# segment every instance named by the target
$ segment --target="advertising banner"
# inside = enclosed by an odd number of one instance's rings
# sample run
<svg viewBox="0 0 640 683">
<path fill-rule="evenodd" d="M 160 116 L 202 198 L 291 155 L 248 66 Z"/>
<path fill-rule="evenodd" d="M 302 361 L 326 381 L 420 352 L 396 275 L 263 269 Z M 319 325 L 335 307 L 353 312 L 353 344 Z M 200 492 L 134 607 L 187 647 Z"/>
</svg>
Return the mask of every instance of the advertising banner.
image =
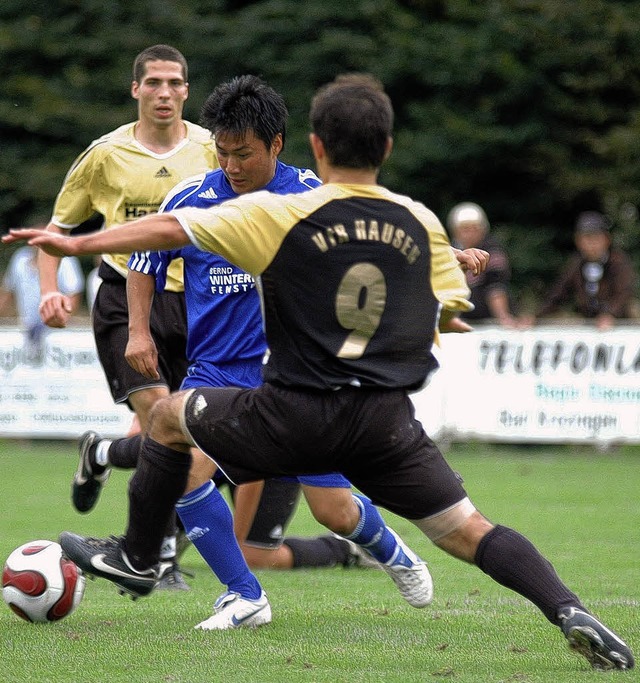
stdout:
<svg viewBox="0 0 640 683">
<path fill-rule="evenodd" d="M 85 329 L 50 330 L 46 335 L 40 353 L 36 354 L 25 345 L 21 330 L 4 328 L 0 332 L 0 436 L 9 437 L 75 439 L 85 431 L 92 429 L 107 437 L 123 436 L 128 431 L 133 415 L 126 406 L 114 404 L 96 354 L 92 331 Z"/>
<path fill-rule="evenodd" d="M 640 442 L 640 328 L 624 327 L 601 333 L 592 327 L 540 327 L 529 331 L 512 331 L 499 328 L 483 328 L 467 334 L 442 335 L 441 368 L 435 377 L 433 397 L 430 385 L 414 396 L 417 414 L 428 432 L 453 440 L 479 439 L 512 442 L 601 443 Z M 444 402 L 434 413 L 444 414 L 441 419 L 430 414 L 438 400 Z"/>
<path fill-rule="evenodd" d="M 512 331 L 494 327 L 480 328 L 471 333 L 442 335 L 438 354 L 441 366 L 427 386 L 412 396 L 418 418 L 433 439 L 452 441 L 482 440 L 495 442 L 586 443 L 599 444 L 640 443 L 640 327 L 621 327 L 605 333 L 586 327 L 541 327 L 528 331 Z M 110 438 L 127 434 L 133 415 L 127 407 L 113 403 L 96 354 L 92 332 L 85 328 L 49 331 L 39 356 L 26 351 L 21 331 L 12 327 L 0 329 L 0 437 L 49 438 L 74 439 L 90 428 Z"/>
</svg>

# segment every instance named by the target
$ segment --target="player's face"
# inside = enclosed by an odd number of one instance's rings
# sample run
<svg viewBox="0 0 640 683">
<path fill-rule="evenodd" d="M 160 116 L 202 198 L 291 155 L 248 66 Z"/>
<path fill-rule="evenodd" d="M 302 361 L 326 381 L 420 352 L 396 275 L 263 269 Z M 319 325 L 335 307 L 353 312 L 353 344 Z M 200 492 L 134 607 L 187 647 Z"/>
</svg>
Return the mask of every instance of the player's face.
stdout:
<svg viewBox="0 0 640 683">
<path fill-rule="evenodd" d="M 261 139 L 256 137 L 252 130 L 241 136 L 222 132 L 216 134 L 215 138 L 218 160 L 221 168 L 231 185 L 234 192 L 242 194 L 264 188 L 274 177 L 277 158 L 282 148 L 282 137 L 279 133 L 268 148 Z"/>
<path fill-rule="evenodd" d="M 181 65 L 176 62 L 158 60 L 146 62 L 144 76 L 140 82 L 133 81 L 131 93 L 133 98 L 139 101 L 139 118 L 158 127 L 168 127 L 181 120 L 184 103 L 188 96 L 188 85 L 184 79 Z"/>
</svg>

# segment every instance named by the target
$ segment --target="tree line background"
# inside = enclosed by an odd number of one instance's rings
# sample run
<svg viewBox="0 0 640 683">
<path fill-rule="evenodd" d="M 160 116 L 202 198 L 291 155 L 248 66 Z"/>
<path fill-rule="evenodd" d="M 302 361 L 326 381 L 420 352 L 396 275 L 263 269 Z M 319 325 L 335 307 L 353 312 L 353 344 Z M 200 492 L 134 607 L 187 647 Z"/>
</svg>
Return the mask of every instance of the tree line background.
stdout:
<svg viewBox="0 0 640 683">
<path fill-rule="evenodd" d="M 189 62 L 190 97 L 185 108 L 186 118 L 197 122 L 201 103 L 218 82 L 246 72 L 261 76 L 284 95 L 291 115 L 282 161 L 303 166 L 313 165 L 307 145 L 309 99 L 318 86 L 344 71 L 369 71 L 381 79 L 394 103 L 396 114 L 394 153 L 381 174 L 381 183 L 423 201 L 445 222 L 448 211 L 459 201 L 475 201 L 486 209 L 494 233 L 505 243 L 512 262 L 514 296 L 524 309 L 541 297 L 572 247 L 572 232 L 577 213 L 591 208 L 606 213 L 614 224 L 614 241 L 630 253 L 640 273 L 640 2 L 593 0 L 327 0 L 136 0 L 4 0 L 0 6 L 0 230 L 47 220 L 66 171 L 76 155 L 98 136 L 136 117 L 135 102 L 130 98 L 131 64 L 139 50 L 156 43 L 170 43 L 182 51 Z M 0 255 L 0 267 L 6 262 L 7 248 Z"/>
</svg>

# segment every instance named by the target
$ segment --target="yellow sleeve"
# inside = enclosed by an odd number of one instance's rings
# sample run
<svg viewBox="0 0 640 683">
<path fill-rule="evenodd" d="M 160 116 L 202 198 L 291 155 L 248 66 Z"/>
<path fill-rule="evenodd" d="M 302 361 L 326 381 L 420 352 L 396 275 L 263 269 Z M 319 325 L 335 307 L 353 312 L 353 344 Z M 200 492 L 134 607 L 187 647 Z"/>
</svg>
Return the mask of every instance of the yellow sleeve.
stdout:
<svg viewBox="0 0 640 683">
<path fill-rule="evenodd" d="M 287 233 L 300 217 L 284 195 L 274 195 L 265 191 L 260 191 L 241 196 L 209 209 L 184 208 L 173 212 L 192 242 L 201 249 L 218 254 L 254 276 L 260 275 L 272 261 Z M 297 202 L 302 202 L 304 195 L 296 195 Z"/>
</svg>

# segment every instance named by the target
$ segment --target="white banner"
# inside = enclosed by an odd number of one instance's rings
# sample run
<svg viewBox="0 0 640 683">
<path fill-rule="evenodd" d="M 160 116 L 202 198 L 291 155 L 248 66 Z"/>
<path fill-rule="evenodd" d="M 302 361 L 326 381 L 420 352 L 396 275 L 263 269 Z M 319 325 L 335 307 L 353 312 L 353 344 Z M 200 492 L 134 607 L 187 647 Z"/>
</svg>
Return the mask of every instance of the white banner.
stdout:
<svg viewBox="0 0 640 683">
<path fill-rule="evenodd" d="M 441 367 L 427 387 L 413 396 L 417 416 L 435 440 L 463 441 L 473 439 L 498 442 L 538 442 L 611 444 L 627 442 L 640 443 L 640 327 L 623 327 L 604 333 L 584 327 L 548 327 L 522 332 L 486 327 L 467 334 L 443 334 L 440 355 Z M 41 364 L 29 361 L 23 349 L 23 335 L 17 328 L 0 328 L 0 437 L 50 438 L 75 439 L 89 428 L 111 438 L 127 433 L 133 415 L 126 406 L 114 405 L 97 358 L 92 332 L 88 329 L 51 330 L 47 335 Z"/>
<path fill-rule="evenodd" d="M 547 327 L 526 331 L 511 331 L 498 328 L 483 328 L 467 334 L 442 335 L 441 368 L 434 378 L 435 382 L 414 396 L 417 416 L 433 437 L 460 441 L 471 439 L 512 442 L 605 443 L 640 442 L 640 328 L 624 327 L 604 333 L 588 327 Z"/>
<path fill-rule="evenodd" d="M 0 436 L 7 437 L 75 439 L 85 431 L 92 429 L 105 436 L 114 437 L 126 435 L 134 414 L 125 406 L 114 404 L 96 354 L 92 331 L 85 329 L 50 330 L 45 337 L 42 359 L 36 361 L 30 360 L 24 346 L 23 335 L 19 329 L 0 329 Z"/>
</svg>

